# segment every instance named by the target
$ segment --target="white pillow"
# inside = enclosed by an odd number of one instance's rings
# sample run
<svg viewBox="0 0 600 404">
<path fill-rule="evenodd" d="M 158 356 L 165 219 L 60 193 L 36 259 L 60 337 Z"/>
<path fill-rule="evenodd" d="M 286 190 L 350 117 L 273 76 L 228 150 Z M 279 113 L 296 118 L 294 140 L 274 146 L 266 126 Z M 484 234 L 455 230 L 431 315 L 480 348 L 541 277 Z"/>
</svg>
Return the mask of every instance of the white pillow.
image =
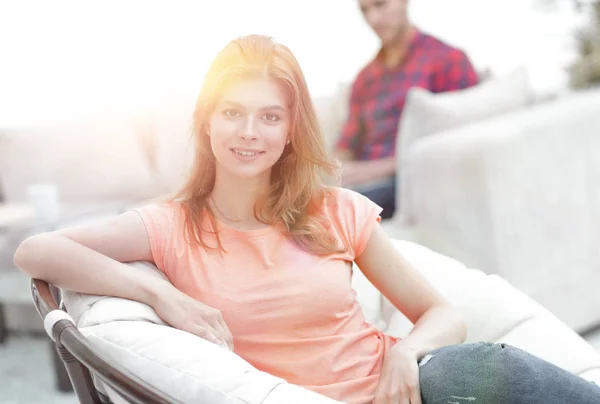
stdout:
<svg viewBox="0 0 600 404">
<path fill-rule="evenodd" d="M 111 362 L 117 362 L 127 370 L 164 392 L 185 403 L 243 404 L 284 403 L 330 404 L 336 401 L 297 386 L 288 385 L 284 380 L 258 370 L 233 352 L 186 332 L 165 325 L 151 307 L 139 302 L 113 297 L 89 295 L 66 291 L 62 294 L 65 306 L 82 333 L 103 356 Z M 167 281 L 165 277 L 153 264 L 146 262 L 128 263 L 132 270 L 150 272 Z M 106 393 L 115 402 L 122 401 L 118 394 L 97 381 L 98 388 Z"/>
<path fill-rule="evenodd" d="M 119 119 L 97 119 L 56 126 L 7 129 L 0 132 L 0 181 L 6 202 L 19 203 L 27 200 L 27 189 L 29 185 L 40 183 L 52 183 L 58 185 L 61 202 L 137 201 L 156 196 L 157 192 L 149 165 L 149 157 L 145 153 L 143 142 L 134 123 Z"/>
<path fill-rule="evenodd" d="M 352 83 L 340 82 L 332 93 L 325 96 L 313 98 L 316 114 L 323 133 L 326 150 L 330 153 L 335 152 L 335 147 L 348 116 L 349 104 Z"/>
<path fill-rule="evenodd" d="M 534 93 L 531 89 L 526 69 L 522 67 L 503 77 L 487 79 L 478 85 L 462 90 L 440 93 L 433 93 L 418 87 L 413 88 L 408 92 L 399 127 L 398 138 L 396 145 L 397 171 L 399 182 L 396 192 L 396 197 L 400 221 L 407 224 L 412 223 L 414 218 L 410 215 L 408 193 L 411 187 L 408 172 L 409 168 L 408 157 L 410 148 L 415 141 L 422 137 L 482 120 L 524 107 L 534 102 Z"/>
</svg>

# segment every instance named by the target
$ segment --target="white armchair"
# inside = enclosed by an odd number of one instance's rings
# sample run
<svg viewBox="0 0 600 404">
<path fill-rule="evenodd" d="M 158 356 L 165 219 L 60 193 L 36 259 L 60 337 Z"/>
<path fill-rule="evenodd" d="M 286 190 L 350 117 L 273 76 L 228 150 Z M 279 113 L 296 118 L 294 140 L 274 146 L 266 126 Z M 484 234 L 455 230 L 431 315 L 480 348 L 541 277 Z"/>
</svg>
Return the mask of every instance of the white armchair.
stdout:
<svg viewBox="0 0 600 404">
<path fill-rule="evenodd" d="M 77 325 L 100 355 L 109 361 L 117 361 L 121 366 L 162 391 L 184 402 L 241 403 L 267 404 L 292 403 L 328 404 L 334 401 L 257 370 L 235 354 L 190 334 L 161 325 L 162 321 L 148 306 L 123 299 L 85 295 L 67 292 L 65 298 L 66 307 Z M 590 345 L 544 309 L 496 275 L 487 275 L 480 271 L 468 269 L 462 264 L 419 245 L 395 240 L 397 248 L 409 262 L 424 274 L 466 317 L 468 324 L 468 341 L 493 341 L 504 342 L 526 350 L 587 379 L 600 383 L 600 357 Z M 353 284 L 367 320 L 393 335 L 404 336 L 410 331 L 412 324 L 400 313 L 392 307 L 359 271 L 354 270 Z M 99 381 L 96 385 L 116 403 L 123 402 L 115 391 L 104 388 Z M 132 263 L 151 271 L 158 271 L 149 264 Z"/>
</svg>

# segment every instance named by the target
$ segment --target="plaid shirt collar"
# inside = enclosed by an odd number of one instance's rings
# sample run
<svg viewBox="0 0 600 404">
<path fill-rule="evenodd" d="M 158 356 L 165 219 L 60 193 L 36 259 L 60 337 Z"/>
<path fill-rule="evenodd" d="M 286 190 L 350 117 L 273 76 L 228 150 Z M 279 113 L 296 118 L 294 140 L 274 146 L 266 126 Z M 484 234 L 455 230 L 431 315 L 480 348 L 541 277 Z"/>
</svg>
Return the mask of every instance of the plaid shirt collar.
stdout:
<svg viewBox="0 0 600 404">
<path fill-rule="evenodd" d="M 402 58 L 396 66 L 391 67 L 386 64 L 384 58 L 384 50 L 383 46 L 380 48 L 372 62 L 374 64 L 380 65 L 382 68 L 389 69 L 395 69 L 403 65 L 403 64 L 425 36 L 418 28 L 413 26 L 410 33 L 410 38 L 408 42 L 406 49 Z"/>
</svg>

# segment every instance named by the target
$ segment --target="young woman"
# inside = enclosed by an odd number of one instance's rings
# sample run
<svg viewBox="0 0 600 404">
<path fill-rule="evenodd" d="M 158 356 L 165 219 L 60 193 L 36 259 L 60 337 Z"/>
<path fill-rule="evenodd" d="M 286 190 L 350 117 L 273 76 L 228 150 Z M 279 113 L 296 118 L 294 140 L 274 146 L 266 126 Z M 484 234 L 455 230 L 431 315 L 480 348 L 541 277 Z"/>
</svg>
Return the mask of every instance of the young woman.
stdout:
<svg viewBox="0 0 600 404">
<path fill-rule="evenodd" d="M 287 48 L 263 36 L 247 36 L 229 43 L 212 64 L 200 93 L 193 119 L 198 152 L 188 181 L 175 199 L 130 211 L 106 223 L 37 235 L 25 241 L 15 253 L 15 263 L 30 276 L 51 282 L 61 287 L 86 293 L 118 296 L 150 304 L 168 324 L 229 348 L 260 369 L 346 403 L 526 403 L 600 403 L 600 388 L 513 347 L 485 343 L 463 344 L 466 332 L 464 320 L 397 252 L 379 224 L 380 208 L 358 193 L 324 185 L 336 166 L 328 160 L 305 80 L 296 59 Z M 351 287 L 352 262 L 400 310 L 416 324 L 413 331 L 404 339 L 391 338 L 366 322 Z M 151 261 L 168 276 L 169 284 L 122 264 L 140 260 Z"/>
</svg>

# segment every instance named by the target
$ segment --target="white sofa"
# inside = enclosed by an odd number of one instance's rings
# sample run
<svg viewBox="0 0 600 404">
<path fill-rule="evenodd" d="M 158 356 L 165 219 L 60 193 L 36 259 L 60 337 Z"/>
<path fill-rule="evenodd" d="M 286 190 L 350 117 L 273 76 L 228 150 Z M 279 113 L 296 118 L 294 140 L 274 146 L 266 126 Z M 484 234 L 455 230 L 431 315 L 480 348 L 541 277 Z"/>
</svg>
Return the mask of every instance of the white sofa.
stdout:
<svg viewBox="0 0 600 404">
<path fill-rule="evenodd" d="M 600 324 L 600 211 L 600 90 L 568 95 L 554 102 L 545 103 L 435 134 L 415 141 L 409 150 L 407 174 L 411 184 L 404 209 L 410 213 L 412 221 L 408 224 L 397 217 L 396 226 L 411 226 L 421 243 L 489 273 L 499 274 L 555 314 L 570 327 L 581 332 Z"/>
<path fill-rule="evenodd" d="M 164 324 L 148 306 L 122 299 L 85 295 L 68 292 L 64 295 L 66 308 L 82 332 L 101 353 L 111 360 L 118 360 L 120 364 L 156 387 L 185 402 L 274 404 L 279 403 L 332 403 L 332 400 L 287 383 L 283 380 L 257 370 L 233 353 L 184 332 L 160 325 Z M 468 324 L 468 342 L 481 341 L 503 342 L 516 346 L 589 380 L 600 383 L 600 355 L 580 337 L 546 310 L 497 275 L 487 275 L 480 270 L 469 269 L 457 261 L 410 242 L 394 241 L 400 253 L 416 268 L 420 271 L 464 314 Z M 407 334 L 413 326 L 403 315 L 389 305 L 359 271 L 354 271 L 353 286 L 368 321 L 390 334 L 401 337 Z M 155 271 L 158 277 L 162 275 L 148 263 L 133 263 L 140 270 Z M 123 402 L 116 393 L 99 386 L 116 403 Z"/>
</svg>

